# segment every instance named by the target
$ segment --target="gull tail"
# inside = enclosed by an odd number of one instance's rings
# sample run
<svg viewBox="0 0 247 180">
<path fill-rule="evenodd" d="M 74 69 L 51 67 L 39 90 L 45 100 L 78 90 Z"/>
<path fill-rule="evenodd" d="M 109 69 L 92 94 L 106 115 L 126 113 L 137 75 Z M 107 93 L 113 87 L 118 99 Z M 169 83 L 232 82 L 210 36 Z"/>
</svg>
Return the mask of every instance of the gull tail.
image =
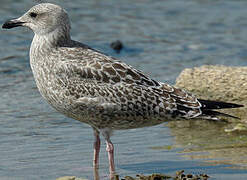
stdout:
<svg viewBox="0 0 247 180">
<path fill-rule="evenodd" d="M 202 110 L 202 114 L 201 116 L 205 117 L 205 118 L 214 120 L 218 120 L 219 119 L 215 116 L 221 116 L 233 118 L 239 119 L 238 117 L 223 113 L 217 111 L 213 111 L 219 109 L 236 108 L 244 107 L 244 105 L 237 104 L 231 103 L 222 102 L 218 101 L 214 101 L 198 99 L 198 100 L 201 104 L 202 105 L 201 110 Z"/>
</svg>

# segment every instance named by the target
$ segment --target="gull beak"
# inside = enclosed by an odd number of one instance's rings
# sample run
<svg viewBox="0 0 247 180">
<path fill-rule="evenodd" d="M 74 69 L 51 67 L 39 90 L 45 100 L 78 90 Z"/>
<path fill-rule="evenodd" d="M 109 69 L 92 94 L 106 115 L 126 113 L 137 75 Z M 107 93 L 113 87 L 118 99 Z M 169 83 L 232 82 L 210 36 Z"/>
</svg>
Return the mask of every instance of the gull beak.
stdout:
<svg viewBox="0 0 247 180">
<path fill-rule="evenodd" d="M 10 29 L 16 27 L 21 26 L 26 22 L 23 22 L 18 19 L 12 19 L 14 20 L 9 20 L 5 22 L 2 26 L 2 28 L 6 29 Z"/>
</svg>

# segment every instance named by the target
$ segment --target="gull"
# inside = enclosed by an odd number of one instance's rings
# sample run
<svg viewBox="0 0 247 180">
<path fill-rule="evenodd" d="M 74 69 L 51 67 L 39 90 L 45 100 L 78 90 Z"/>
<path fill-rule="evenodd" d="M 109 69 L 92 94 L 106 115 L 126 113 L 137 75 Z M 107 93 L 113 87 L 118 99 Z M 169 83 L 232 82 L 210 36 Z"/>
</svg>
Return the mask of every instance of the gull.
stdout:
<svg viewBox="0 0 247 180">
<path fill-rule="evenodd" d="M 115 171 L 114 158 L 114 146 L 110 139 L 113 131 L 116 130 L 138 128 L 157 125 L 167 121 L 182 119 L 203 119 L 218 120 L 218 116 L 222 116 L 235 117 L 230 115 L 221 113 L 214 110 L 215 109 L 243 107 L 241 105 L 230 103 L 205 100 L 199 99 L 184 90 L 177 88 L 165 83 L 157 81 L 131 66 L 113 57 L 109 56 L 82 43 L 72 40 L 70 34 L 71 27 L 69 17 L 66 11 L 61 7 L 57 5 L 49 3 L 41 3 L 33 7 L 19 18 L 6 21 L 2 27 L 8 29 L 20 26 L 27 27 L 33 31 L 34 35 L 30 49 L 30 65 L 38 88 L 41 94 L 51 106 L 68 117 L 90 125 L 93 129 L 95 139 L 94 142 L 94 154 L 93 163 L 94 167 L 98 167 L 99 162 L 100 142 L 100 132 L 106 141 L 106 149 L 108 153 L 109 165 L 109 170 L 112 175 Z"/>
</svg>

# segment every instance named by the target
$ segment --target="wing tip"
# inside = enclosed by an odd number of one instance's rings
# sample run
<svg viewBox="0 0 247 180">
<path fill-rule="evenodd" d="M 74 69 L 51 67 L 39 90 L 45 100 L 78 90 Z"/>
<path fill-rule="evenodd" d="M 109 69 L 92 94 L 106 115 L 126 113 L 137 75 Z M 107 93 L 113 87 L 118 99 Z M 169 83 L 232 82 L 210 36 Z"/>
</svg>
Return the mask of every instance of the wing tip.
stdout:
<svg viewBox="0 0 247 180">
<path fill-rule="evenodd" d="M 219 101 L 215 101 L 207 100 L 199 99 L 197 100 L 201 103 L 202 107 L 201 109 L 203 110 L 218 109 L 234 108 L 238 108 L 243 107 L 245 106 L 241 104 L 231 103 Z"/>
</svg>

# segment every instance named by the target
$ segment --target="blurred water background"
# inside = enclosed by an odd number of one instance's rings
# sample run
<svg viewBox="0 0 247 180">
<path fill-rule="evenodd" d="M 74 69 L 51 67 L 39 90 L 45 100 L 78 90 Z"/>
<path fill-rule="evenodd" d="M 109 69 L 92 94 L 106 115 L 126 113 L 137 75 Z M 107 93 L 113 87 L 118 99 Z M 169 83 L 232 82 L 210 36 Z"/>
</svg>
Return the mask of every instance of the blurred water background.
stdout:
<svg viewBox="0 0 247 180">
<path fill-rule="evenodd" d="M 114 0 L 75 0 L 71 1 L 61 0 L 52 2 L 60 5 L 68 11 L 72 22 L 72 38 L 119 58 L 158 80 L 174 84 L 176 77 L 184 68 L 199 66 L 205 64 L 220 64 L 232 66 L 247 66 L 247 1 L 243 0 Z M 53 110 L 41 97 L 35 86 L 30 67 L 28 53 L 33 34 L 29 30 L 22 28 L 11 30 L 1 30 L 0 39 L 0 180 L 23 180 L 54 179 L 61 176 L 73 175 L 92 179 L 93 134 L 91 128 L 85 124 L 67 118 Z M 116 131 L 112 139 L 116 148 L 116 162 L 117 172 L 122 176 L 141 173 L 146 174 L 154 172 L 173 174 L 178 170 L 184 169 L 188 173 L 206 173 L 214 179 L 246 179 L 247 172 L 246 167 L 246 156 L 247 152 L 246 143 L 247 138 L 245 134 L 228 135 L 223 132 L 221 124 L 201 121 L 197 122 L 187 122 L 187 126 L 169 125 L 165 124 L 153 127 L 122 131 Z M 21 15 L 37 2 L 30 0 L 1 0 L 0 13 L 0 19 L 2 23 L 6 20 Z M 105 151 L 105 145 L 103 142 L 100 157 L 100 175 L 102 179 L 107 179 L 108 169 L 107 155 Z M 110 43 L 118 39 L 124 43 L 124 49 L 119 55 L 110 48 Z M 235 148 L 236 140 L 239 146 Z M 194 151 L 199 148 L 198 152 Z"/>
</svg>

